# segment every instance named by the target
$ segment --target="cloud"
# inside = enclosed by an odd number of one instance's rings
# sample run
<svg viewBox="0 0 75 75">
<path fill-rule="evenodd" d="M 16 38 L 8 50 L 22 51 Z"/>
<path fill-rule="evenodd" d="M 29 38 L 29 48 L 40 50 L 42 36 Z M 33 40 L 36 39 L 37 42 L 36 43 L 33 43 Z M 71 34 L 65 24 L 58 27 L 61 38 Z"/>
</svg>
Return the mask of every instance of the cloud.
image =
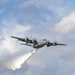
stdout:
<svg viewBox="0 0 75 75">
<path fill-rule="evenodd" d="M 55 25 L 54 30 L 58 32 L 65 33 L 67 33 L 75 29 L 75 21 L 74 16 L 75 18 L 75 12 L 71 12 L 68 16 L 64 17 L 60 22 Z"/>
<path fill-rule="evenodd" d="M 55 23 L 58 19 L 56 18 L 60 18 L 65 15 L 65 7 L 63 5 L 63 0 L 54 0 L 56 1 L 52 0 L 46 0 L 48 1 L 43 0 L 37 1 L 39 0 L 29 0 L 25 1 L 21 1 L 23 2 L 16 4 L 18 5 L 15 5 L 13 6 L 17 8 L 14 8 L 13 12 L 15 16 L 16 15 L 17 18 L 18 16 L 18 21 L 22 23 L 29 23 L 35 26 L 40 25 L 40 26 L 45 24 L 49 26 L 51 24 L 52 26 L 54 22 Z M 41 24 L 42 23 L 44 24 Z"/>
<path fill-rule="evenodd" d="M 2 21 L 1 25 L 3 25 L 3 27 L 1 29 L 1 34 L 0 32 L 1 36 L 1 40 L 0 41 L 1 41 L 1 45 L 3 50 L 7 50 L 12 53 L 16 52 L 17 51 L 21 49 L 17 47 L 18 43 L 17 45 L 16 41 L 12 41 L 15 39 L 11 39 L 12 34 L 14 36 L 25 37 L 25 33 L 27 33 L 31 28 L 31 26 L 26 24 L 27 25 L 25 25 L 20 24 L 16 21 L 11 20 L 13 21 L 9 20 L 11 21 L 9 22 L 5 20 L 3 21 Z M 1 51 L 2 51 L 2 50 L 1 49 Z"/>
<path fill-rule="evenodd" d="M 28 53 L 20 52 L 15 53 L 12 55 L 10 55 L 6 57 L 2 60 L 0 60 L 0 66 L 1 68 L 5 68 L 15 70 L 21 68 L 21 67 L 33 54 L 37 51 L 35 50 L 33 51 Z"/>
<path fill-rule="evenodd" d="M 41 1 L 35 0 L 31 0 L 33 1 L 29 0 L 24 2 L 21 4 L 22 9 L 23 8 L 27 6 L 32 5 L 33 5 L 37 7 L 47 7 L 53 4 L 57 4 L 56 5 L 64 3 L 63 2 L 63 0 L 59 1 L 61 0 L 55 0 L 57 1 L 51 0 L 45 0 L 47 1 L 43 0 L 39 0 Z"/>
<path fill-rule="evenodd" d="M 0 34 L 1 34 L 0 39 L 0 48 L 1 46 L 0 51 L 0 67 L 4 68 L 2 67 L 15 70 L 16 69 L 21 68 L 21 65 L 33 54 L 31 52 L 27 54 L 26 53 L 27 50 L 24 50 L 22 46 L 21 48 L 20 45 L 18 48 L 18 44 L 15 39 L 15 42 L 13 38 L 12 40 L 11 37 L 12 35 L 17 36 L 18 36 L 22 37 L 20 36 L 24 37 L 25 33 L 29 31 L 31 28 L 31 26 L 29 25 L 22 25 L 17 22 L 17 20 L 13 19 L 15 20 L 9 20 L 11 21 L 5 20 L 3 20 L 1 24 L 2 25 L 4 26 L 1 28 L 0 29 L 1 29 L 1 33 Z"/>
<path fill-rule="evenodd" d="M 71 38 L 67 39 L 68 37 L 68 35 L 66 39 L 62 38 L 66 36 L 61 35 L 60 36 L 58 36 L 59 34 L 48 31 L 50 30 L 50 28 L 54 27 L 53 25 L 58 22 L 58 20 L 62 17 L 58 17 L 58 15 L 60 16 L 65 14 L 67 10 L 65 9 L 64 11 L 65 6 L 66 5 L 62 6 L 63 2 L 63 0 L 29 0 L 21 0 L 23 1 L 17 0 L 17 3 L 15 0 L 14 2 L 10 1 L 6 6 L 5 14 L 1 17 L 4 17 L 0 20 L 2 21 L 0 25 L 0 62 L 1 66 L 0 70 L 0 75 L 19 75 L 53 75 L 67 75 L 75 73 L 75 72 L 73 72 L 75 67 L 74 64 L 75 64 L 74 55 L 75 52 L 73 51 L 73 53 L 68 51 L 74 50 L 73 47 L 73 45 L 70 45 L 70 46 L 72 49 L 69 49 L 69 46 L 66 46 L 68 48 L 62 47 L 57 47 L 43 48 L 37 52 L 37 54 L 32 57 L 27 63 L 28 67 L 25 66 L 21 64 L 24 64 L 25 58 L 29 56 L 28 55 L 27 52 L 32 49 L 30 47 L 30 49 L 25 46 L 25 47 L 19 45 L 18 41 L 10 38 L 11 35 L 22 37 L 25 37 L 27 35 L 31 35 L 35 36 L 36 34 L 36 38 L 46 38 L 48 35 L 48 37 L 51 41 L 58 38 L 58 39 L 61 38 L 60 41 L 63 39 L 64 40 L 68 39 L 66 40 L 69 42 L 70 40 L 70 44 L 75 44 L 71 41 L 75 41 L 70 39 L 73 39 Z M 61 33 L 65 33 L 64 31 L 62 32 L 62 27 L 60 30 L 59 26 L 57 30 L 57 23 L 55 26 L 55 31 L 61 30 L 60 31 Z M 6 68 L 13 69 L 14 71 L 6 69 L 1 70 L 3 68 L 1 67 Z M 73 30 L 72 29 L 72 28 L 65 32 L 67 33 Z M 15 16 L 17 18 L 12 18 L 11 16 Z M 68 17 L 69 18 L 70 13 L 68 16 L 64 17 L 64 18 Z M 17 9 L 18 3 L 20 5 Z M 66 22 L 68 21 L 65 18 Z M 66 29 L 64 25 L 65 31 Z M 19 70 L 15 70 L 16 69 L 18 69 Z M 2 20 L 3 18 L 3 22 Z M 17 68 L 21 68 L 19 69 Z"/>
<path fill-rule="evenodd" d="M 23 24 L 23 25 L 17 22 L 16 18 L 15 20 L 10 20 L 10 22 L 6 21 L 7 20 L 2 21 L 2 25 L 6 27 L 7 28 L 3 28 L 4 30 L 5 31 L 11 33 L 9 34 L 13 34 L 22 33 L 22 34 L 31 29 L 31 26 L 28 24 Z M 12 32 L 9 32 L 10 31 Z"/>
<path fill-rule="evenodd" d="M 18 7 L 23 8 L 30 6 L 28 5 L 33 5 L 33 2 L 29 0 L 24 2 Z"/>
</svg>

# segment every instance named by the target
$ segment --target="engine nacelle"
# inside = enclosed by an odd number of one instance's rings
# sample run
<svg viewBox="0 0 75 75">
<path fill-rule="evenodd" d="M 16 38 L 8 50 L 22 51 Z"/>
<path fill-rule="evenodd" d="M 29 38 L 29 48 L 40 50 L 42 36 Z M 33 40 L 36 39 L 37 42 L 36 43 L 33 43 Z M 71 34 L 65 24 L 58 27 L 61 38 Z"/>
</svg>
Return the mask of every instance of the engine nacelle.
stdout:
<svg viewBox="0 0 75 75">
<path fill-rule="evenodd" d="M 26 43 L 29 43 L 29 39 L 27 38 L 25 39 Z"/>
<path fill-rule="evenodd" d="M 57 46 L 58 45 L 57 42 L 53 42 L 55 43 L 52 45 Z"/>
<path fill-rule="evenodd" d="M 52 44 L 54 43 L 47 42 L 47 47 L 54 45 Z"/>
</svg>

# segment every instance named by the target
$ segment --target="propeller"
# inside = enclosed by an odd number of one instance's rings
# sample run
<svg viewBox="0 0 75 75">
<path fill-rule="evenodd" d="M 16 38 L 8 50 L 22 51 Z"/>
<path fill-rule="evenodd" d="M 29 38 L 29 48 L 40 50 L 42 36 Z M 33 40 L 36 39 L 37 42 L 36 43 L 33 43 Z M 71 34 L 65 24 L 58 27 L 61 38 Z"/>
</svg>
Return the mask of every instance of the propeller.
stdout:
<svg viewBox="0 0 75 75">
<path fill-rule="evenodd" d="M 35 39 L 34 39 L 27 37 L 25 39 L 26 43 L 37 43 L 36 37 Z"/>
<path fill-rule="evenodd" d="M 50 46 L 54 44 L 49 41 L 51 40 L 46 40 L 46 44 L 48 48 Z"/>
<path fill-rule="evenodd" d="M 36 37 L 33 41 L 35 42 L 32 43 L 38 44 L 37 39 L 36 41 Z"/>
<path fill-rule="evenodd" d="M 32 40 L 33 44 L 35 42 L 37 42 L 36 38 L 33 38 Z"/>
<path fill-rule="evenodd" d="M 29 37 L 27 37 L 25 38 L 26 44 L 29 43 L 30 40 Z"/>
<path fill-rule="evenodd" d="M 54 46 L 58 46 L 56 45 L 58 44 L 56 40 L 53 44 Z"/>
</svg>

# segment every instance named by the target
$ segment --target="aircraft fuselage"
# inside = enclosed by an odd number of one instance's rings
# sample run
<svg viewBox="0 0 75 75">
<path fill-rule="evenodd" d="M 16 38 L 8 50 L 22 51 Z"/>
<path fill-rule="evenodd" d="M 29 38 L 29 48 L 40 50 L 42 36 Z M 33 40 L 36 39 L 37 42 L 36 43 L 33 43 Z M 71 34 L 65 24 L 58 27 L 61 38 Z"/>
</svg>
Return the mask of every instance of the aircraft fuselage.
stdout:
<svg viewBox="0 0 75 75">
<path fill-rule="evenodd" d="M 44 42 L 40 42 L 42 43 L 39 43 L 32 47 L 34 48 L 38 48 L 38 49 L 43 47 L 47 44 Z"/>
</svg>

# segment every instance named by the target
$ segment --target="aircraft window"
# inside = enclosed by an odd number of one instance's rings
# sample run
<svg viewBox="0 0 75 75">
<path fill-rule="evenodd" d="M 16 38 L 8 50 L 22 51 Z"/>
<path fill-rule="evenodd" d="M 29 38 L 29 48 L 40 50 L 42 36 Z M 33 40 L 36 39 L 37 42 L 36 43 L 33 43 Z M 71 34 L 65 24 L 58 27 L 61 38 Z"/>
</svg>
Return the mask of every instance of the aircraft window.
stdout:
<svg viewBox="0 0 75 75">
<path fill-rule="evenodd" d="M 47 42 L 46 38 L 45 40 L 44 38 L 43 41 Z"/>
</svg>

